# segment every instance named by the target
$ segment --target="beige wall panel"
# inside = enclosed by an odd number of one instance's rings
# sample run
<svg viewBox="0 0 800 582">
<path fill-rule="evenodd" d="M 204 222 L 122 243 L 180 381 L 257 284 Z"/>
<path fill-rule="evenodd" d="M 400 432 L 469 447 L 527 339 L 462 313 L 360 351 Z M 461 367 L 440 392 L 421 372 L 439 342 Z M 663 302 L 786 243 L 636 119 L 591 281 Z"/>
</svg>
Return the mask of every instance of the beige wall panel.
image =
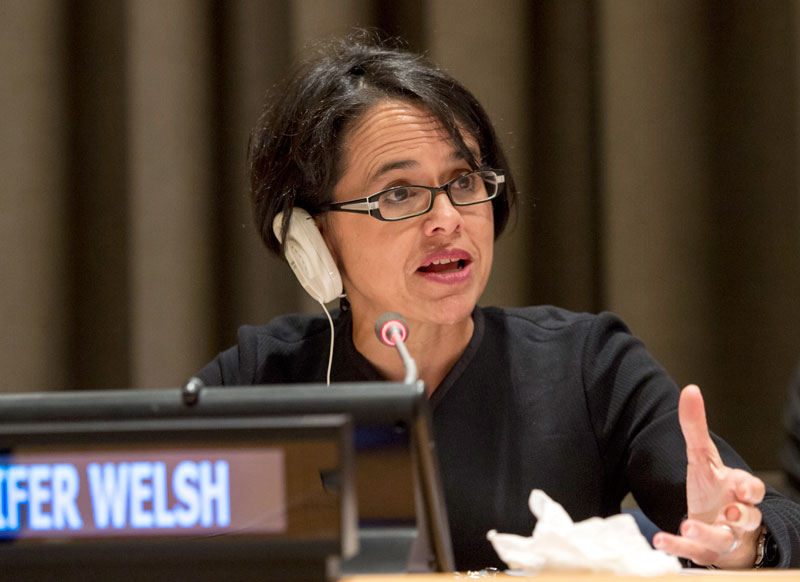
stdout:
<svg viewBox="0 0 800 582">
<path fill-rule="evenodd" d="M 372 25 L 369 8 L 370 0 L 291 0 L 290 5 L 292 10 L 290 23 L 294 42 L 294 48 L 296 53 L 314 42 L 332 37 L 347 34 L 356 28 L 367 28 Z"/>
<path fill-rule="evenodd" d="M 528 104 L 519 84 L 514 82 L 528 74 L 526 54 L 531 42 L 526 33 L 527 2 L 520 0 L 504 0 L 496 2 L 465 2 L 457 0 L 441 0 L 427 4 L 426 35 L 431 57 L 470 89 L 486 109 L 495 124 L 499 138 L 504 146 L 516 178 L 523 202 L 516 226 L 512 223 L 495 245 L 493 272 L 481 303 L 509 306 L 525 304 L 527 295 L 525 272 L 531 259 L 526 212 L 530 211 L 530 201 L 525 200 L 530 194 L 530 176 L 524 161 L 527 154 L 521 135 Z"/>
<path fill-rule="evenodd" d="M 795 128 L 796 70 L 790 63 L 792 33 L 786 25 L 790 4 L 736 3 L 737 9 L 717 12 L 704 3 L 691 1 L 609 2 L 600 3 L 602 152 L 605 236 L 604 243 L 606 290 L 609 307 L 621 314 L 681 386 L 694 381 L 704 389 L 711 427 L 729 440 L 755 468 L 775 468 L 780 437 L 780 404 L 793 360 L 797 357 L 800 296 L 797 224 L 785 215 L 796 215 L 797 170 L 795 164 L 798 139 Z"/>
<path fill-rule="evenodd" d="M 715 260 L 718 271 L 715 288 L 716 392 L 710 396 L 711 418 L 722 433 L 728 435 L 747 460 L 761 468 L 776 468 L 778 446 L 782 437 L 781 417 L 787 382 L 800 354 L 800 229 L 796 220 L 798 206 L 797 187 L 800 170 L 796 163 L 800 136 L 797 131 L 797 92 L 800 85 L 800 73 L 794 52 L 793 1 L 765 3 L 737 2 L 738 10 L 728 12 L 723 22 L 725 35 L 717 47 L 722 56 L 713 97 L 716 141 L 712 156 L 715 172 Z"/>
<path fill-rule="evenodd" d="M 64 251 L 64 202 L 66 124 L 61 99 L 64 93 L 63 40 L 63 3 L 44 0 L 2 2 L 0 6 L 0 143 L 0 292 L 0 372 L 3 376 L 1 391 L 38 390 L 62 387 L 65 375 L 65 301 L 66 259 Z"/>
<path fill-rule="evenodd" d="M 132 369 L 134 387 L 178 385 L 203 365 L 208 354 L 207 341 L 210 299 L 209 246 L 212 242 L 208 237 L 210 185 L 209 80 L 209 17 L 204 4 L 189 0 L 167 2 L 131 1 L 128 10 L 130 107 L 129 118 L 131 201 Z"/>
<path fill-rule="evenodd" d="M 230 76 L 229 131 L 225 136 L 226 166 L 229 176 L 223 198 L 230 207 L 230 223 L 224 226 L 223 236 L 231 243 L 225 260 L 231 264 L 232 294 L 220 298 L 223 310 L 229 313 L 222 336 L 229 345 L 235 341 L 235 329 L 242 324 L 262 323 L 279 314 L 297 310 L 300 288 L 285 262 L 269 253 L 263 245 L 252 218 L 246 160 L 249 135 L 262 109 L 265 94 L 280 82 L 290 63 L 290 39 L 287 22 L 289 8 L 282 2 L 264 2 L 260 0 L 246 0 L 230 3 L 230 29 L 226 32 L 231 43 L 228 70 Z"/>
<path fill-rule="evenodd" d="M 595 311 L 602 308 L 598 241 L 596 156 L 597 152 L 595 119 L 597 107 L 595 100 L 596 59 L 594 11 L 588 2 L 542 2 L 534 5 L 530 21 L 531 32 L 530 57 L 533 61 L 529 82 L 532 86 L 531 104 L 527 111 L 529 128 L 524 147 L 525 163 L 530 166 L 532 177 L 525 190 L 527 199 L 536 201 L 529 213 L 533 246 L 532 258 L 525 266 L 530 269 L 529 282 L 533 302 L 554 304 L 576 311 Z"/>
<path fill-rule="evenodd" d="M 710 358 L 709 319 L 711 315 L 706 267 L 707 255 L 705 225 L 709 219 L 706 157 L 704 76 L 707 72 L 702 51 L 703 6 L 694 0 L 635 2 L 605 1 L 599 3 L 600 57 L 601 159 L 604 234 L 603 249 L 607 306 L 622 316 L 679 383 L 708 381 L 702 372 Z"/>
<path fill-rule="evenodd" d="M 70 374 L 63 384 L 70 389 L 103 389 L 130 386 L 128 309 L 129 305 L 128 232 L 126 122 L 126 86 L 124 26 L 124 5 L 103 0 L 83 0 L 79 3 L 70 3 L 69 22 L 78 24 L 70 27 L 69 91 L 63 99 L 69 106 L 68 119 L 71 133 L 67 156 L 70 168 L 66 197 L 69 218 L 70 302 L 63 308 L 72 323 L 67 343 Z"/>
</svg>

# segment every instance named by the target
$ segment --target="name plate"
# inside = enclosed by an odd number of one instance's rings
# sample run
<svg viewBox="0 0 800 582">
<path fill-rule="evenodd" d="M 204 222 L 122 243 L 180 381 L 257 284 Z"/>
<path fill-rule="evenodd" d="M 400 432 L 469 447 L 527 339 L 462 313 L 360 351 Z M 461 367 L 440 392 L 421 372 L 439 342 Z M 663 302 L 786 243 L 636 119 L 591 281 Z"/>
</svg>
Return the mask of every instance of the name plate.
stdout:
<svg viewBox="0 0 800 582">
<path fill-rule="evenodd" d="M 285 457 L 283 447 L 238 446 L 234 447 L 198 447 L 175 449 L 152 448 L 109 450 L 101 448 L 56 452 L 15 451 L 13 455 L 0 456 L 0 537 L 10 539 L 75 537 L 190 536 L 230 533 L 243 534 L 281 534 L 287 530 Z"/>
<path fill-rule="evenodd" d="M 198 542 L 223 543 L 229 552 L 232 542 L 251 549 L 247 544 L 268 543 L 261 552 L 314 551 L 350 555 L 355 551 L 356 518 L 352 466 L 353 437 L 351 420 L 343 414 L 294 416 L 269 416 L 103 419 L 13 422 L 0 425 L 0 542 L 0 558 L 3 562 L 13 547 L 25 553 L 45 544 L 52 550 L 63 547 L 120 541 L 137 545 L 131 556 L 146 547 L 156 548 L 146 540 L 173 540 L 159 546 L 165 553 L 182 541 L 199 549 Z"/>
</svg>

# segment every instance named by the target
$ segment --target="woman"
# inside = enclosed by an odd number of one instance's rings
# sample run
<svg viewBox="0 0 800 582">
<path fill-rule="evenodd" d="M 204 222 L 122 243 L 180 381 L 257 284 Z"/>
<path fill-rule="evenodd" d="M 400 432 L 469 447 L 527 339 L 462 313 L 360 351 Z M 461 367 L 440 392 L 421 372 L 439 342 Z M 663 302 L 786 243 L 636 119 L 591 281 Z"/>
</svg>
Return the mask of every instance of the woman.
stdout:
<svg viewBox="0 0 800 582">
<path fill-rule="evenodd" d="M 396 354 L 379 343 L 373 330 L 376 319 L 385 311 L 401 312 L 410 323 L 408 345 L 429 393 L 458 569 L 502 565 L 484 535 L 490 529 L 529 535 L 535 520 L 525 509 L 530 490 L 539 487 L 564 506 L 575 520 L 618 513 L 621 499 L 631 490 L 645 513 L 665 531 L 654 536 L 656 547 L 701 564 L 729 568 L 800 565 L 800 508 L 764 487 L 729 446 L 708 434 L 701 394 L 695 386 L 680 392 L 668 376 L 615 316 L 578 314 L 550 307 L 504 309 L 475 307 L 491 271 L 494 239 L 503 231 L 517 196 L 514 182 L 487 115 L 475 99 L 462 85 L 420 57 L 398 49 L 346 41 L 330 44 L 296 72 L 266 108 L 251 142 L 251 183 L 255 216 L 266 246 L 280 254 L 292 214 L 300 207 L 311 214 L 340 274 L 346 296 L 342 309 L 334 311 L 335 345 L 330 374 L 332 381 L 403 380 L 404 371 Z M 324 382 L 329 344 L 327 321 L 323 316 L 288 315 L 262 326 L 241 328 L 238 345 L 221 354 L 198 375 L 207 385 Z"/>
</svg>

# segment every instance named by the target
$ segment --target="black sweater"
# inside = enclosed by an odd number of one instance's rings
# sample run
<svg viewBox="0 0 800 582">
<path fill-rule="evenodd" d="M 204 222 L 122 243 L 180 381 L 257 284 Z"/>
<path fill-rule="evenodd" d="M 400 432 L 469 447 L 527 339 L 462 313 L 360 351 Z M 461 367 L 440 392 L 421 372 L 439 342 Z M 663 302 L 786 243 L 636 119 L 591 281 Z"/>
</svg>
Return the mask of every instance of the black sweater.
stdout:
<svg viewBox="0 0 800 582">
<path fill-rule="evenodd" d="M 536 521 L 526 506 L 531 489 L 540 488 L 563 506 L 575 521 L 619 513 L 621 499 L 630 491 L 649 518 L 666 531 L 676 532 L 687 511 L 685 497 L 686 454 L 677 414 L 678 387 L 619 319 L 608 313 L 598 315 L 576 314 L 550 306 L 513 309 L 475 308 L 473 336 L 462 356 L 431 396 L 435 434 L 457 567 L 463 570 L 502 565 L 485 536 L 489 529 L 530 536 Z M 240 328 L 238 345 L 222 353 L 197 375 L 208 385 L 238 385 L 325 381 L 330 337 L 329 324 L 324 316 L 287 315 L 275 319 L 265 326 Z M 765 523 L 778 543 L 781 567 L 800 567 L 800 507 L 769 488 L 761 509 Z M 352 341 L 352 321 L 348 312 L 336 312 L 332 382 L 381 380 L 379 373 L 356 349 Z M 723 440 L 714 437 L 726 465 L 748 469 L 745 463 Z"/>
</svg>

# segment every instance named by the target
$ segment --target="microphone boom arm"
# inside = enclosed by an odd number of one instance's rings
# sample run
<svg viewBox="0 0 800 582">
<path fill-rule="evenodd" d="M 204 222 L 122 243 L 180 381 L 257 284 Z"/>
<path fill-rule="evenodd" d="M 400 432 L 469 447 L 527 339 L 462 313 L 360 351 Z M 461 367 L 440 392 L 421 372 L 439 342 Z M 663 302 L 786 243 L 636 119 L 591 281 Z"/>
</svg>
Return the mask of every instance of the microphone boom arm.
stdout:
<svg viewBox="0 0 800 582">
<path fill-rule="evenodd" d="M 418 379 L 418 370 L 415 360 L 410 355 L 399 333 L 396 332 L 391 334 L 392 339 L 395 340 L 395 346 L 397 349 L 403 362 L 406 372 L 404 380 L 404 384 L 414 384 Z"/>
</svg>

